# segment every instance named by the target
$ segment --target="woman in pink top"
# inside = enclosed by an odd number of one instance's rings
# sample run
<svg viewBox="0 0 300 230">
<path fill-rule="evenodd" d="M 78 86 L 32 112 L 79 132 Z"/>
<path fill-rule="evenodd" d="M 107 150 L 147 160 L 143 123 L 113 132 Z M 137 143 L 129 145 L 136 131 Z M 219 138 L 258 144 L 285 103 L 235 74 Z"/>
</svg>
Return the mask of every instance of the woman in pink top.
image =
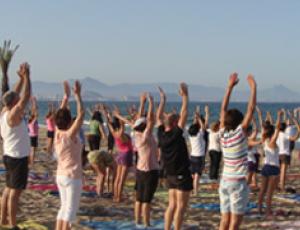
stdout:
<svg viewBox="0 0 300 230">
<path fill-rule="evenodd" d="M 74 123 L 72 120 L 71 113 L 67 106 L 70 93 L 70 88 L 67 82 L 64 82 L 65 95 L 60 108 L 55 115 L 55 121 L 57 128 L 54 143 L 55 151 L 57 154 L 57 160 L 58 164 L 57 169 L 57 183 L 61 202 L 61 206 L 57 216 L 56 230 L 71 230 L 71 224 L 76 218 L 76 214 L 79 207 L 82 185 L 82 173 L 81 150 L 82 145 L 79 138 L 79 132 L 83 122 L 84 116 L 84 110 L 81 98 L 81 84 L 76 80 L 74 87 L 74 94 L 77 106 L 77 115 Z"/>
<path fill-rule="evenodd" d="M 142 93 L 140 100 L 140 107 L 138 115 L 138 119 L 133 123 L 129 121 L 123 117 L 119 115 L 117 117 L 130 125 L 134 129 L 135 146 L 137 150 L 138 158 L 137 164 L 136 181 L 136 192 L 135 215 L 135 222 L 138 227 L 141 223 L 141 216 L 143 216 L 143 223 L 146 228 L 150 226 L 150 205 L 157 187 L 159 179 L 159 174 L 158 151 L 157 143 L 153 135 L 154 120 L 153 103 L 153 99 L 149 94 L 148 97 L 149 104 L 147 118 L 143 117 L 144 111 L 144 107 L 147 97 L 147 93 Z"/>
<path fill-rule="evenodd" d="M 116 161 L 117 163 L 117 169 L 114 184 L 114 202 L 121 202 L 122 197 L 122 193 L 125 181 L 126 181 L 128 170 L 128 168 L 132 166 L 133 160 L 133 149 L 130 136 L 129 135 L 125 133 L 125 129 L 124 124 L 123 122 L 116 119 L 116 121 L 114 125 L 109 122 L 109 115 L 107 110 L 105 108 L 104 113 L 107 121 L 108 127 L 113 136 L 115 141 L 115 145 L 117 149 L 118 153 Z M 119 109 L 115 108 L 113 114 L 116 118 L 119 113 Z"/>
<path fill-rule="evenodd" d="M 48 112 L 46 116 L 47 135 L 47 146 L 46 150 L 49 155 L 52 155 L 53 151 L 53 146 L 55 130 L 55 123 L 54 119 L 55 113 L 55 108 L 53 104 L 49 104 L 48 107 Z"/>
<path fill-rule="evenodd" d="M 31 146 L 31 150 L 29 158 L 29 164 L 33 166 L 35 154 L 38 146 L 38 135 L 39 131 L 38 118 L 38 111 L 36 99 L 35 97 L 32 97 L 31 102 L 31 107 L 30 116 L 28 122 L 28 127 L 30 139 Z"/>
</svg>

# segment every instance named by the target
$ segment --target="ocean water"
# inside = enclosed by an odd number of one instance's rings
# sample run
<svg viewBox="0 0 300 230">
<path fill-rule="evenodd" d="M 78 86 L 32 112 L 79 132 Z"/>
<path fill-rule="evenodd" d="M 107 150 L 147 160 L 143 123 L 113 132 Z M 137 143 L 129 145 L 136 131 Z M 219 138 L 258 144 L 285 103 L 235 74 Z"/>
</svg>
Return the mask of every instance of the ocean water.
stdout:
<svg viewBox="0 0 300 230">
<path fill-rule="evenodd" d="M 201 113 L 204 114 L 204 105 L 208 105 L 210 109 L 210 121 L 214 121 L 218 120 L 221 103 L 219 102 L 189 102 L 189 119 L 188 123 L 192 122 L 193 113 L 197 105 L 199 105 L 201 109 Z M 299 107 L 300 103 L 258 103 L 258 105 L 261 109 L 264 117 L 266 112 L 270 111 L 273 117 L 276 118 L 277 109 L 278 110 L 282 108 L 292 110 Z M 48 109 L 48 103 L 50 102 L 44 101 L 38 101 L 39 115 L 39 124 L 45 124 L 45 117 L 47 113 Z M 137 109 L 140 103 L 136 102 L 117 102 L 105 102 L 109 107 L 115 105 L 119 107 L 122 114 L 126 115 L 126 109 L 128 106 L 135 105 Z M 236 108 L 245 113 L 247 107 L 247 103 L 230 103 L 229 108 Z M 180 109 L 181 103 L 177 102 L 169 102 L 166 106 L 166 111 L 170 111 L 175 108 L 179 113 Z M 100 102 L 93 102 L 89 101 L 84 103 L 85 108 L 92 108 L 96 104 Z M 71 112 L 72 110 L 72 115 L 76 116 L 76 106 L 75 102 L 70 102 Z M 89 120 L 91 118 L 87 112 L 86 115 L 85 120 Z"/>
</svg>

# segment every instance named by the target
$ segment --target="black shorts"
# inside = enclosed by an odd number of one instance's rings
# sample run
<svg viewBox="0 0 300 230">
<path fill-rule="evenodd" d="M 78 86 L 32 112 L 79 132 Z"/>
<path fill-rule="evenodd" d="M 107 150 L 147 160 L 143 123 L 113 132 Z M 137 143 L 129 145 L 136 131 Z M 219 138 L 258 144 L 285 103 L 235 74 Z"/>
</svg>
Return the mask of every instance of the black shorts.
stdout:
<svg viewBox="0 0 300 230">
<path fill-rule="evenodd" d="M 162 161 L 159 162 L 160 167 L 159 174 L 159 178 L 163 179 L 166 178 L 166 170 Z"/>
<path fill-rule="evenodd" d="M 168 189 L 175 189 L 183 191 L 191 191 L 193 188 L 193 180 L 191 175 L 181 175 L 173 176 L 167 175 L 167 185 Z"/>
<path fill-rule="evenodd" d="M 145 172 L 138 170 L 136 172 L 136 199 L 138 202 L 145 203 L 149 203 L 152 201 L 153 197 L 158 185 L 159 175 L 159 174 L 158 170 L 152 170 L 148 172 Z"/>
<path fill-rule="evenodd" d="M 38 147 L 38 137 L 36 136 L 34 137 L 30 137 L 31 148 L 32 147 Z"/>
<path fill-rule="evenodd" d="M 55 132 L 53 131 L 48 131 L 47 133 L 47 137 L 50 138 L 52 138 L 53 140 Z"/>
<path fill-rule="evenodd" d="M 100 148 L 100 136 L 96 135 L 89 135 L 88 137 L 88 141 L 90 149 L 90 151 L 97 150 L 101 149 Z"/>
<path fill-rule="evenodd" d="M 6 171 L 6 186 L 9 188 L 21 190 L 25 189 L 27 185 L 28 171 L 28 157 L 20 158 L 20 159 L 7 156 L 3 156 L 3 160 Z"/>
<path fill-rule="evenodd" d="M 191 170 L 192 174 L 196 174 L 196 173 L 200 175 L 202 175 L 202 172 L 205 166 L 205 159 L 204 155 L 203 157 L 197 157 L 191 156 L 190 162 L 191 164 Z"/>
<path fill-rule="evenodd" d="M 290 155 L 279 155 L 279 158 L 280 164 L 286 163 L 284 164 L 290 165 L 291 161 L 291 159 Z"/>
</svg>

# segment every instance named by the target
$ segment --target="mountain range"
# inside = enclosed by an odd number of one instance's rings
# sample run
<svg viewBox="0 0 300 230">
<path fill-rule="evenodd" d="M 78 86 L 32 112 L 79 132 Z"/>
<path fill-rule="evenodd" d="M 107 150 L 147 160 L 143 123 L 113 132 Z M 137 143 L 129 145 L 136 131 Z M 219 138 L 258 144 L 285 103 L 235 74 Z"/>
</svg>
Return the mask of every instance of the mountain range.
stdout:
<svg viewBox="0 0 300 230">
<path fill-rule="evenodd" d="M 88 77 L 80 80 L 83 86 L 82 95 L 84 100 L 89 101 L 137 101 L 140 93 L 146 91 L 152 93 L 156 99 L 158 96 L 157 85 L 161 86 L 166 92 L 168 101 L 178 101 L 180 98 L 177 93 L 178 89 L 178 83 L 160 83 L 128 84 L 126 83 L 111 85 L 106 84 L 94 78 Z M 291 90 L 283 85 L 276 85 L 270 88 L 258 90 L 258 102 L 300 102 L 300 93 Z M 189 85 L 190 99 L 191 101 L 220 102 L 224 94 L 224 88 L 218 87 L 212 87 L 200 85 Z M 35 81 L 32 83 L 33 87 L 33 94 L 40 100 L 56 100 L 62 97 L 63 91 L 61 83 L 51 82 Z M 238 102 L 243 102 L 248 100 L 249 95 L 248 91 L 237 90 L 233 92 L 232 100 Z M 70 79 L 69 82 L 73 83 L 75 79 Z"/>
</svg>

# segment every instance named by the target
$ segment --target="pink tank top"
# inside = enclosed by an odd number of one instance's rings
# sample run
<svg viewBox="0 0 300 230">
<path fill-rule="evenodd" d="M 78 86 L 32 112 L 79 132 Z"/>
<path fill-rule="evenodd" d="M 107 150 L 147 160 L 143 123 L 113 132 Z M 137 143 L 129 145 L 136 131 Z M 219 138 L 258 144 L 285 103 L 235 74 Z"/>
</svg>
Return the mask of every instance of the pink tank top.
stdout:
<svg viewBox="0 0 300 230">
<path fill-rule="evenodd" d="M 129 137 L 126 133 L 127 141 L 125 142 L 122 141 L 121 138 L 115 138 L 115 144 L 117 148 L 119 153 L 125 153 L 132 152 L 133 150 L 133 148 L 130 136 Z"/>
<path fill-rule="evenodd" d="M 34 137 L 38 136 L 39 127 L 38 122 L 39 121 L 36 120 L 32 121 L 32 122 L 28 124 L 29 135 L 30 137 Z"/>
<path fill-rule="evenodd" d="M 57 130 L 55 136 L 55 143 L 54 141 L 55 150 L 58 159 L 57 160 L 58 164 L 57 169 L 57 175 L 61 175 L 76 179 L 81 179 L 82 177 L 82 164 L 81 155 L 82 145 L 80 141 L 78 135 L 75 140 L 71 139 L 67 133 L 67 131 L 65 131 Z"/>
<path fill-rule="evenodd" d="M 51 118 L 47 118 L 46 120 L 47 130 L 51 132 L 54 132 L 55 130 L 55 124 L 53 119 Z"/>
</svg>

